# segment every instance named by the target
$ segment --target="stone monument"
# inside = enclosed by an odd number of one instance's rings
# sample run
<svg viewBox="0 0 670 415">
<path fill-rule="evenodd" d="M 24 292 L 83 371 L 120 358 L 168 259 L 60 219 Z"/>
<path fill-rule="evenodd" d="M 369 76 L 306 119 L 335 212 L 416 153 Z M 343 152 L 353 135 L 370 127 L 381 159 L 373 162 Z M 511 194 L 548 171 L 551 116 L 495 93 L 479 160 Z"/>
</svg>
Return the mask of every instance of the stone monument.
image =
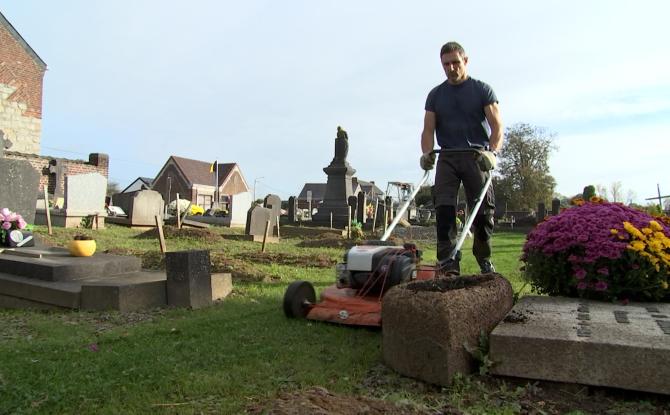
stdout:
<svg viewBox="0 0 670 415">
<path fill-rule="evenodd" d="M 348 197 L 352 195 L 352 175 L 357 171 L 349 165 L 346 159 L 348 152 L 348 135 L 345 130 L 338 126 L 335 142 L 335 154 L 333 159 L 328 166 L 323 169 L 328 177 L 323 203 L 318 208 L 318 212 L 312 217 L 312 222 L 319 225 L 330 226 L 330 219 L 332 213 L 333 226 L 342 227 L 347 225 L 349 209 L 348 201 Z"/>
</svg>

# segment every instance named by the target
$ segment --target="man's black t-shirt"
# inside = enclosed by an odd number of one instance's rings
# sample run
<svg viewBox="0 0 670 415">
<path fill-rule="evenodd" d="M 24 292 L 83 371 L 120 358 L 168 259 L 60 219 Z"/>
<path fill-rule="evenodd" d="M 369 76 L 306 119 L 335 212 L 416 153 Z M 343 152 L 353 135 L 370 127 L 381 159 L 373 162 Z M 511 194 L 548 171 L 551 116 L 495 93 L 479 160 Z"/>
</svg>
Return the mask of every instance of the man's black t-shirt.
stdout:
<svg viewBox="0 0 670 415">
<path fill-rule="evenodd" d="M 436 113 L 436 135 L 438 144 L 442 148 L 448 149 L 461 148 L 469 148 L 473 146 L 489 146 L 489 127 L 485 117 L 484 107 L 498 101 L 494 92 L 488 84 L 473 78 L 469 78 L 462 83 L 457 85 L 450 84 L 446 81 L 434 88 L 428 95 L 424 110 Z"/>
</svg>

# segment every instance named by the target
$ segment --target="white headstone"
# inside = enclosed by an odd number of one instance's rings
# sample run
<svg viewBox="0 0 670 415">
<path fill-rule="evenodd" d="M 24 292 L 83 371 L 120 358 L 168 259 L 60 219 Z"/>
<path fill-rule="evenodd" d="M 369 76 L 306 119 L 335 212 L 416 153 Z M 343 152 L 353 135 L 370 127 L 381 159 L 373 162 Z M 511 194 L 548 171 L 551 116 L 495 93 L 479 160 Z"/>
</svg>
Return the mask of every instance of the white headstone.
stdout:
<svg viewBox="0 0 670 415">
<path fill-rule="evenodd" d="M 104 213 L 106 208 L 104 208 L 107 186 L 107 179 L 99 173 L 90 173 L 78 175 L 67 175 L 65 182 L 65 208 L 68 212 L 68 214 L 75 213 L 87 214 Z"/>
<path fill-rule="evenodd" d="M 253 201 L 253 197 L 250 192 L 243 192 L 231 196 L 230 209 L 229 214 L 231 227 L 246 227 L 247 213 Z"/>
</svg>

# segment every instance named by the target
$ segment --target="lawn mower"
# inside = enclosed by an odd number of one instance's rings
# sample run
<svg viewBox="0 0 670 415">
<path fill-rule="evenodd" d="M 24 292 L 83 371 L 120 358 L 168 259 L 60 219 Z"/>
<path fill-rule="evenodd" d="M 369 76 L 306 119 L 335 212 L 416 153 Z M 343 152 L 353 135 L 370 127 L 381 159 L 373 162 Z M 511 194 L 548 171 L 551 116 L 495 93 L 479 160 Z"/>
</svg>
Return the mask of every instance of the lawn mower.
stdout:
<svg viewBox="0 0 670 415">
<path fill-rule="evenodd" d="M 336 284 L 325 288 L 321 293 L 318 303 L 313 285 L 307 281 L 295 281 L 291 283 L 284 294 L 283 307 L 285 315 L 290 318 L 304 318 L 348 325 L 381 327 L 382 300 L 384 293 L 394 286 L 412 280 L 426 280 L 435 278 L 441 265 L 420 265 L 421 253 L 414 244 L 405 244 L 401 246 L 393 246 L 386 241 L 418 192 L 430 175 L 427 170 L 410 196 L 398 211 L 394 219 L 379 241 L 369 241 L 362 245 L 352 247 L 345 253 L 343 263 L 336 264 Z M 474 213 L 470 214 L 447 261 L 455 260 L 475 217 Z M 477 212 L 491 183 L 492 175 L 490 174 L 471 212 Z M 480 152 L 480 149 L 461 149 L 459 150 L 435 150 L 434 153 Z"/>
</svg>

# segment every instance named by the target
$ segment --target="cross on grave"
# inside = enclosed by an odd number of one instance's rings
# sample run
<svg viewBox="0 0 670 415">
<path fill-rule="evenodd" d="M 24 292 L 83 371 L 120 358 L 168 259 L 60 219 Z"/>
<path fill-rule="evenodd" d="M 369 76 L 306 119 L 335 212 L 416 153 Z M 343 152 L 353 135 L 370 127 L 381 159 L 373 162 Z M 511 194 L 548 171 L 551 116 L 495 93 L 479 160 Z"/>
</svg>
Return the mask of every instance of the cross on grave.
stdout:
<svg viewBox="0 0 670 415">
<path fill-rule="evenodd" d="M 658 204 L 661 209 L 662 210 L 663 210 L 663 206 L 662 201 L 664 199 L 670 198 L 670 195 L 661 196 L 660 187 L 658 183 L 657 185 L 657 196 L 655 197 L 647 198 L 644 200 L 658 200 Z"/>
<path fill-rule="evenodd" d="M 49 169 L 49 173 L 55 175 L 54 200 L 57 201 L 64 197 L 62 186 L 64 174 L 64 168 L 63 163 L 61 159 L 54 159 L 50 162 Z"/>
</svg>

